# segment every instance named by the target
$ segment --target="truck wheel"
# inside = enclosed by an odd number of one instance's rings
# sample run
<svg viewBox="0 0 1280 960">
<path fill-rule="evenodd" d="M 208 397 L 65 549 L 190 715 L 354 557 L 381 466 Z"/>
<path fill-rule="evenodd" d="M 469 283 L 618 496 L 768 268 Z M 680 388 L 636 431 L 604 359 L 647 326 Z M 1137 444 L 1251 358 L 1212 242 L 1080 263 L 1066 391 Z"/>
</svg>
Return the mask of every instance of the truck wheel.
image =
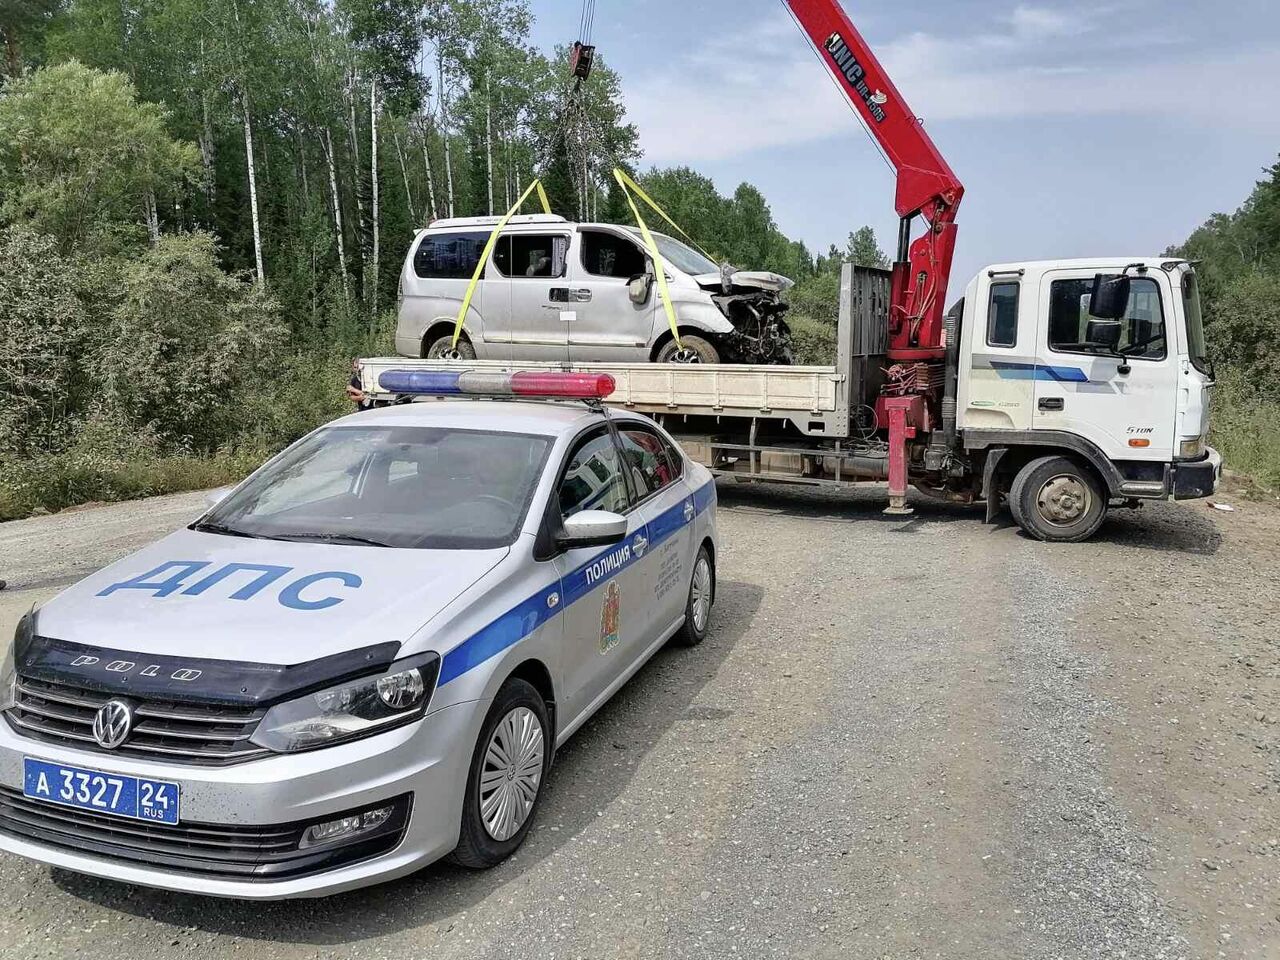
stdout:
<svg viewBox="0 0 1280 960">
<path fill-rule="evenodd" d="M 1008 496 L 1011 513 L 1018 524 L 1027 534 L 1041 541 L 1058 542 L 1080 542 L 1092 536 L 1104 520 L 1108 498 L 1090 471 L 1072 459 L 1060 455 L 1035 459 L 1025 465 L 1016 475 Z"/>
<path fill-rule="evenodd" d="M 459 842 L 450 859 L 462 866 L 477 869 L 489 868 L 503 861 L 519 847 L 528 833 L 540 801 L 552 753 L 549 719 L 545 703 L 535 688 L 521 679 L 509 679 L 497 693 L 477 739 L 466 786 Z"/>
<path fill-rule="evenodd" d="M 673 637 L 673 641 L 680 646 L 692 647 L 701 643 L 705 638 L 709 629 L 711 608 L 714 600 L 715 586 L 714 568 L 706 547 L 699 548 L 696 558 L 686 603 L 686 615 L 684 623 Z"/>
<path fill-rule="evenodd" d="M 426 359 L 439 359 L 464 361 L 477 359 L 474 347 L 464 336 L 459 338 L 456 349 L 452 345 L 452 333 L 436 338 L 428 347 L 425 355 Z"/>
<path fill-rule="evenodd" d="M 668 341 L 658 353 L 657 363 L 692 363 L 717 364 L 722 361 L 715 346 L 701 337 L 693 335 L 683 335 L 681 338 L 683 347 L 678 347 L 674 340 Z"/>
</svg>

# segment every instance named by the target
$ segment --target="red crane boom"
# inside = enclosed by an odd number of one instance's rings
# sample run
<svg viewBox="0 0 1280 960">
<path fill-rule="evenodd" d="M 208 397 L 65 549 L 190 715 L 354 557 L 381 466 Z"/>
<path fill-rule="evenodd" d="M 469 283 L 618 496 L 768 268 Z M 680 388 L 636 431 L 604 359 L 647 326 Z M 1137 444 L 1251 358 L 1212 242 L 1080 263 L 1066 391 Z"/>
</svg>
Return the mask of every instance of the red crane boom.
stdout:
<svg viewBox="0 0 1280 960">
<path fill-rule="evenodd" d="M 943 312 L 955 245 L 955 214 L 965 190 L 927 133 L 837 0 L 785 0 L 797 20 L 897 172 L 896 208 L 900 219 L 899 242 L 894 270 L 890 316 L 889 359 L 898 362 L 939 359 L 944 353 Z M 921 215 L 927 224 L 927 231 L 912 243 L 910 239 L 912 220 Z"/>
</svg>

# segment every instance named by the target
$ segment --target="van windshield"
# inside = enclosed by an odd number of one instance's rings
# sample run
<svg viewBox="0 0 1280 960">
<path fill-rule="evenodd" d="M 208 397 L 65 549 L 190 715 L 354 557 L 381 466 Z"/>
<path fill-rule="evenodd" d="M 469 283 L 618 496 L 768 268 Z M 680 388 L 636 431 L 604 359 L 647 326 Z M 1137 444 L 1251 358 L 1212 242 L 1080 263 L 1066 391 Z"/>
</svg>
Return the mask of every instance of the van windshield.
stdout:
<svg viewBox="0 0 1280 960">
<path fill-rule="evenodd" d="M 545 436 L 409 426 L 330 427 L 301 440 L 219 504 L 192 529 L 224 535 L 309 542 L 425 549 L 490 549 L 510 545 L 518 536 L 553 439 Z"/>
<path fill-rule="evenodd" d="M 663 259 L 679 271 L 692 276 L 719 273 L 719 266 L 709 259 L 678 240 L 660 233 L 651 233 Z M 643 241 L 639 230 L 635 228 L 627 228 L 634 234 Z"/>
</svg>

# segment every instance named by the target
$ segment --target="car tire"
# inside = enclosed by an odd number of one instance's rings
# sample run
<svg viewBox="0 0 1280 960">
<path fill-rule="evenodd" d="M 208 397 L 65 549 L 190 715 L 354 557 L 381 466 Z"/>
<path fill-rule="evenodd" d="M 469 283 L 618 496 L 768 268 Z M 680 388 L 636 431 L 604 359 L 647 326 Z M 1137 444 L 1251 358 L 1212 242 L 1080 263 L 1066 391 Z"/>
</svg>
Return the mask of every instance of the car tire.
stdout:
<svg viewBox="0 0 1280 960">
<path fill-rule="evenodd" d="M 677 345 L 674 339 L 667 341 L 659 351 L 657 357 L 657 363 L 690 363 L 717 364 L 721 362 L 720 354 L 714 345 L 702 337 L 694 335 L 681 335 L 682 347 Z"/>
<path fill-rule="evenodd" d="M 701 546 L 695 559 L 689 590 L 686 600 L 685 619 L 681 627 L 673 637 L 673 641 L 679 646 L 692 647 L 701 644 L 709 631 L 711 610 L 715 594 L 715 569 L 706 546 Z"/>
<path fill-rule="evenodd" d="M 426 359 L 441 359 L 467 361 L 476 359 L 476 353 L 474 347 L 466 337 L 460 337 L 455 350 L 452 344 L 453 335 L 451 334 L 436 338 L 427 348 L 424 355 Z"/>
<path fill-rule="evenodd" d="M 1008 498 L 1012 515 L 1023 531 L 1037 540 L 1066 543 L 1086 540 L 1096 532 L 1105 517 L 1108 505 L 1106 493 L 1090 470 L 1075 460 L 1061 456 L 1050 456 L 1034 460 L 1025 465 L 1015 477 Z"/>
<path fill-rule="evenodd" d="M 529 832 L 543 794 L 553 748 L 549 716 L 545 702 L 536 689 L 524 680 L 511 678 L 501 687 L 487 714 L 476 743 L 467 779 L 459 842 L 449 859 L 463 867 L 485 870 L 500 863 L 517 850 Z M 519 750 L 531 749 L 536 742 L 540 751 L 534 764 L 532 756 L 522 765 L 518 754 L 513 765 L 501 759 L 509 746 Z M 519 803 L 509 817 L 502 812 L 512 810 L 511 803 Z"/>
</svg>

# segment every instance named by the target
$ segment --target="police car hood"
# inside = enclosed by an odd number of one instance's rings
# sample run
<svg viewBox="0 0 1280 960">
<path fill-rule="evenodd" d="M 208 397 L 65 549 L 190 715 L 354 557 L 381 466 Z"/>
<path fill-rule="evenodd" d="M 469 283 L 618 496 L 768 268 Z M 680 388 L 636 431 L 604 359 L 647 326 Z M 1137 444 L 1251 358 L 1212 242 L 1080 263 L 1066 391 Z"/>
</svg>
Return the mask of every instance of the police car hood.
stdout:
<svg viewBox="0 0 1280 960">
<path fill-rule="evenodd" d="M 38 634 L 77 644 L 132 652 L 290 665 L 380 643 L 405 641 L 510 553 L 508 548 L 485 550 L 419 550 L 246 539 L 182 530 L 78 582 L 39 609 Z"/>
</svg>

